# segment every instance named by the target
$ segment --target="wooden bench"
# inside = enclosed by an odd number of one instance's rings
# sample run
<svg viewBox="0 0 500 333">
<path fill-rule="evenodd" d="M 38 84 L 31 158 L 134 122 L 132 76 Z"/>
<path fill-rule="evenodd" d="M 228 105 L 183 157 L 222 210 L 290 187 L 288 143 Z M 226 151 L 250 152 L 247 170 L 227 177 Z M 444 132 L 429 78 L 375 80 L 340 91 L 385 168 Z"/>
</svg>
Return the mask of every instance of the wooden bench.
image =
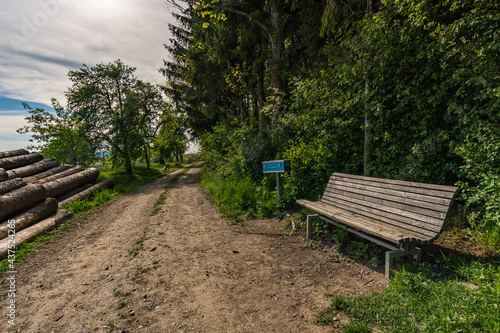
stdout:
<svg viewBox="0 0 500 333">
<path fill-rule="evenodd" d="M 443 229 L 454 199 L 458 191 L 457 187 L 376 178 L 338 173 L 334 173 L 331 177 L 322 198 L 318 201 L 296 200 L 299 205 L 315 211 L 318 215 L 311 215 L 307 217 L 307 237 L 311 239 L 311 222 L 315 217 L 344 228 L 355 234 L 391 250 L 386 252 L 385 275 L 389 278 L 394 258 L 412 255 L 419 262 L 421 258 L 421 251 L 415 245 L 429 243 L 436 239 Z"/>
</svg>

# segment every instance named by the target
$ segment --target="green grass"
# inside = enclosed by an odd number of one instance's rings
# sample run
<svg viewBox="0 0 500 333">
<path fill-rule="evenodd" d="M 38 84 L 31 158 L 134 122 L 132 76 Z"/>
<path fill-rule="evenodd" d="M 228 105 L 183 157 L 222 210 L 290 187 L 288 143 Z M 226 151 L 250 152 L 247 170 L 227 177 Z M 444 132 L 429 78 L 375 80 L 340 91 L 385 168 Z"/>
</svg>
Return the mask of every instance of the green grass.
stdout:
<svg viewBox="0 0 500 333">
<path fill-rule="evenodd" d="M 220 177 L 204 172 L 200 177 L 200 182 L 210 200 L 218 206 L 222 214 L 226 217 L 236 219 L 241 215 L 245 215 L 250 218 L 257 209 L 258 198 L 257 196 L 256 187 L 251 180 L 244 178 L 233 177 L 226 179 L 221 179 Z"/>
<path fill-rule="evenodd" d="M 319 314 L 316 323 L 326 325 L 331 323 L 333 319 L 340 311 L 349 316 L 351 323 L 342 327 L 342 332 L 367 332 L 364 327 L 386 332 L 500 332 L 500 258 L 491 258 L 487 260 L 467 260 L 457 257 L 450 259 L 442 257 L 441 262 L 443 270 L 438 272 L 427 264 L 410 264 L 396 271 L 388 288 L 383 291 L 351 297 L 337 296 L 332 302 L 331 306 Z M 477 291 L 460 284 L 461 281 L 471 283 L 479 287 Z M 359 331 L 350 329 L 356 325 L 360 327 Z"/>
<path fill-rule="evenodd" d="M 165 188 L 165 189 L 160 195 L 153 207 L 154 208 L 150 215 L 151 216 L 158 214 L 166 198 L 166 195 L 168 192 L 170 190 L 183 174 L 187 173 L 190 169 L 191 168 L 186 168 L 186 169 L 178 174 L 172 179 L 169 182 Z"/>
</svg>

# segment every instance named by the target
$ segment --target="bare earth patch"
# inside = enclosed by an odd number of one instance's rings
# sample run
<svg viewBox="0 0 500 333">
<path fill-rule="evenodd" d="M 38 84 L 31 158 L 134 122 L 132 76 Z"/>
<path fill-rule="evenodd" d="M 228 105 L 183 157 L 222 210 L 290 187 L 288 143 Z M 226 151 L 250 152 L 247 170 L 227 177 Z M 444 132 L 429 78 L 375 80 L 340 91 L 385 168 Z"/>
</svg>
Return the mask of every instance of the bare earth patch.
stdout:
<svg viewBox="0 0 500 333">
<path fill-rule="evenodd" d="M 284 221 L 268 220 L 250 220 L 244 229 L 220 217 L 217 209 L 209 203 L 198 183 L 199 167 L 194 167 L 180 179 L 168 193 L 165 202 L 158 214 L 151 216 L 153 206 L 169 181 L 179 170 L 128 194 L 84 218 L 74 227 L 64 232 L 52 243 L 45 246 L 17 268 L 17 326 L 7 324 L 7 282 L 2 283 L 0 332 L 7 332 L 296 332 L 329 332 L 333 328 L 314 325 L 316 315 L 330 304 L 332 295 L 351 295 L 384 289 L 387 284 L 383 274 L 337 254 L 333 248 L 311 248 L 303 237 L 291 236 L 284 231 Z"/>
</svg>

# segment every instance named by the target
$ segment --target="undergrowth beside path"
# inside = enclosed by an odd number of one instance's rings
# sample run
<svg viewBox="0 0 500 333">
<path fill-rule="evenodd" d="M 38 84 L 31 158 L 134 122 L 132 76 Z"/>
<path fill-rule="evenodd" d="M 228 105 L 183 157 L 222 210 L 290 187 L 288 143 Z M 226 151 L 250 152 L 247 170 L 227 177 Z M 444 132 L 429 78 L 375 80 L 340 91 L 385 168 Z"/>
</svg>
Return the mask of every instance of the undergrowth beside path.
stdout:
<svg viewBox="0 0 500 333">
<path fill-rule="evenodd" d="M 383 291 L 351 297 L 338 296 L 333 299 L 331 306 L 318 315 L 317 323 L 325 325 L 333 324 L 341 313 L 348 315 L 351 322 L 340 327 L 343 332 L 370 332 L 374 331 L 393 332 L 500 332 L 500 258 L 484 260 L 463 260 L 457 257 L 447 259 L 443 256 L 442 271 L 438 272 L 428 264 L 408 265 L 396 271 L 387 289 Z"/>
</svg>

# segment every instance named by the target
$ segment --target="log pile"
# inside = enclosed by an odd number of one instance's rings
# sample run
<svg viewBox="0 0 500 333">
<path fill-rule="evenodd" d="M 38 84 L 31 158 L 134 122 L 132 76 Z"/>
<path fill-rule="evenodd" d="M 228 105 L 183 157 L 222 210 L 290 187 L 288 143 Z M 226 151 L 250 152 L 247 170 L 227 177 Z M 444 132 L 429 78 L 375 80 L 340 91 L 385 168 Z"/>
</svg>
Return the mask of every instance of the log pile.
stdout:
<svg viewBox="0 0 500 333">
<path fill-rule="evenodd" d="M 16 248 L 23 242 L 31 240 L 40 234 L 55 227 L 71 217 L 71 213 L 60 208 L 69 202 L 91 196 L 103 188 L 114 188 L 114 182 L 108 178 L 98 183 L 99 171 L 95 168 L 86 169 L 80 166 L 60 165 L 56 159 L 50 158 L 45 158 L 39 153 L 31 153 L 23 149 L 0 152 L 0 259 L 5 258 L 15 239 Z"/>
</svg>

